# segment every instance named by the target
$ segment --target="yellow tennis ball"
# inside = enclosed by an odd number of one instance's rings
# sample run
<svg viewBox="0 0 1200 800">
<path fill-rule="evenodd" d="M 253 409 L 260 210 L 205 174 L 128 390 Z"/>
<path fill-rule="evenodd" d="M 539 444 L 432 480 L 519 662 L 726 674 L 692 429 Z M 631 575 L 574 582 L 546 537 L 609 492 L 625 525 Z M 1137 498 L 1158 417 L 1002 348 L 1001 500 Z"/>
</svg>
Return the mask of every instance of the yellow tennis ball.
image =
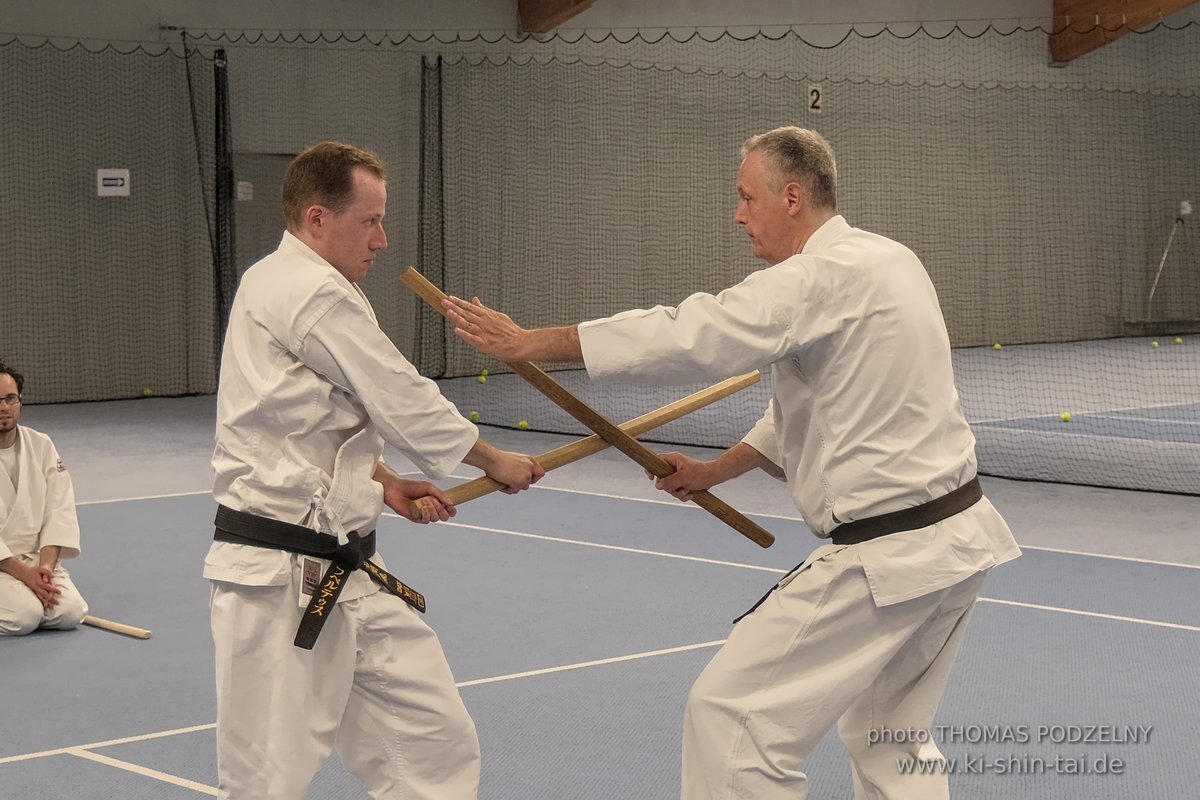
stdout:
<svg viewBox="0 0 1200 800">
<path fill-rule="evenodd" d="M 1063 412 L 1060 417 L 1063 423 L 1071 421 L 1071 414 L 1068 412 Z"/>
<path fill-rule="evenodd" d="M 1156 340 L 1151 342 L 1151 347 L 1154 348 L 1158 348 L 1160 343 Z"/>
<path fill-rule="evenodd" d="M 1174 339 L 1174 343 L 1178 345 L 1183 343 L 1183 339 L 1181 337 L 1177 337 Z"/>
<path fill-rule="evenodd" d="M 153 389 L 149 386 L 145 386 L 142 391 L 142 395 L 145 397 L 151 397 L 153 394 Z"/>
<path fill-rule="evenodd" d="M 529 424 L 526 420 L 522 420 L 518 422 L 517 427 L 522 430 L 529 430 Z"/>
<path fill-rule="evenodd" d="M 488 370 L 489 369 L 483 368 L 480 372 L 479 374 L 484 377 L 486 377 L 490 374 Z"/>
<path fill-rule="evenodd" d="M 487 379 L 487 376 L 482 374 L 477 377 L 477 381 L 482 384 L 482 383 L 486 383 Z"/>
<path fill-rule="evenodd" d="M 1002 347 L 1001 343 L 997 342 L 993 345 L 993 350 L 998 350 L 1002 349 Z"/>
<path fill-rule="evenodd" d="M 478 422 L 480 418 L 480 415 L 478 411 L 473 410 L 469 412 L 468 417 L 472 422 Z"/>
</svg>

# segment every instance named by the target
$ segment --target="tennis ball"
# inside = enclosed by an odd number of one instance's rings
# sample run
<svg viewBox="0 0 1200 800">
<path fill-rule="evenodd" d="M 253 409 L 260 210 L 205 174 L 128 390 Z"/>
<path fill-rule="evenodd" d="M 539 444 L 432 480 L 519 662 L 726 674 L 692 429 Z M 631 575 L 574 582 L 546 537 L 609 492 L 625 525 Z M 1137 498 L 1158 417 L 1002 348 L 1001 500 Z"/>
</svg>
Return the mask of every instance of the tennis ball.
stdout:
<svg viewBox="0 0 1200 800">
<path fill-rule="evenodd" d="M 145 386 L 142 391 L 142 395 L 145 397 L 151 397 L 153 394 L 153 389 L 149 386 Z"/>
<path fill-rule="evenodd" d="M 486 383 L 487 379 L 487 376 L 482 374 L 477 377 L 477 381 L 482 384 L 482 383 Z"/>
<path fill-rule="evenodd" d="M 1158 348 L 1160 343 L 1156 340 L 1150 343 L 1152 348 Z"/>
<path fill-rule="evenodd" d="M 1177 337 L 1174 339 L 1174 343 L 1178 345 L 1183 343 L 1183 339 L 1181 337 Z"/>
<path fill-rule="evenodd" d="M 472 422 L 478 422 L 480 418 L 480 415 L 478 411 L 473 410 L 469 412 L 468 417 Z"/>
<path fill-rule="evenodd" d="M 481 376 L 486 377 L 490 374 L 488 370 L 489 369 L 483 368 L 480 373 Z"/>
<path fill-rule="evenodd" d="M 1071 421 L 1071 414 L 1068 412 L 1063 412 L 1060 417 L 1062 422 L 1066 423 Z"/>
<path fill-rule="evenodd" d="M 993 350 L 998 350 L 1002 349 L 1002 344 L 998 342 L 993 345 Z"/>
<path fill-rule="evenodd" d="M 526 420 L 522 420 L 518 422 L 517 427 L 522 430 L 529 430 L 529 424 Z"/>
</svg>

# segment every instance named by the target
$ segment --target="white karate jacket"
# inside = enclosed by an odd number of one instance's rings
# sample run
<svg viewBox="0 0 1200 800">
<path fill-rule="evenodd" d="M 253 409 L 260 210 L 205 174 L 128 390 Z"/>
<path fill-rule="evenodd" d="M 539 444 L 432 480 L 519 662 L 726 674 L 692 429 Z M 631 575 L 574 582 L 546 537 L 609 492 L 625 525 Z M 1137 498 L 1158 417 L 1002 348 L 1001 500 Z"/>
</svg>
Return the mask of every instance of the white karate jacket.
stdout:
<svg viewBox="0 0 1200 800">
<path fill-rule="evenodd" d="M 825 539 L 838 524 L 915 506 L 950 492 L 976 475 L 974 438 L 963 416 L 953 379 L 948 336 L 933 285 L 916 255 L 896 242 L 850 226 L 837 215 L 814 232 L 800 254 L 755 273 L 718 295 L 692 294 L 677 307 L 630 311 L 578 326 L 588 375 L 596 379 L 673 385 L 720 379 L 758 368 L 770 367 L 774 393 L 765 414 L 743 440 L 765 456 L 787 482 L 804 520 L 816 535 Z M 945 588 L 978 571 L 1018 556 L 1020 551 L 1002 518 L 985 498 L 969 510 L 928 528 L 895 534 L 857 545 L 877 604 L 886 605 Z"/>
<path fill-rule="evenodd" d="M 80 551 L 80 532 L 71 477 L 48 435 L 18 424 L 18 437 L 15 445 L 18 468 L 17 488 L 6 478 L 0 478 L 0 559 L 37 554 L 44 546 L 60 546 L 60 559 L 74 558 Z"/>
<path fill-rule="evenodd" d="M 350 531 L 372 531 L 383 508 L 382 486 L 371 478 L 387 439 L 432 478 L 446 477 L 474 445 L 479 432 L 396 348 L 380 328 L 365 295 L 299 239 L 285 232 L 278 250 L 251 267 L 243 277 L 232 308 L 223 349 L 217 404 L 214 499 L 231 508 L 302 525 L 337 536 L 344 544 Z M 214 541 L 205 562 L 206 578 L 248 585 L 286 585 L 296 557 L 283 552 Z M 350 600 L 374 590 L 364 572 L 354 572 L 339 600 Z"/>
</svg>

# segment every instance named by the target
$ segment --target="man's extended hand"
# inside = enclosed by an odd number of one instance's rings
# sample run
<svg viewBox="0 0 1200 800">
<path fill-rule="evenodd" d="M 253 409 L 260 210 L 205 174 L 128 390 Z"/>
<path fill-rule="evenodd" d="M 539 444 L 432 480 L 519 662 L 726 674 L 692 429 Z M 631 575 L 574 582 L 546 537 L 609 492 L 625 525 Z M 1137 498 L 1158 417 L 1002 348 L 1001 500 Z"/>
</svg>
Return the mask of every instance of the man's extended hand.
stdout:
<svg viewBox="0 0 1200 800">
<path fill-rule="evenodd" d="M 526 329 L 519 326 L 507 315 L 486 306 L 476 297 L 470 302 L 449 295 L 442 303 L 442 310 L 455 325 L 455 333 L 466 342 L 482 352 L 510 363 L 524 361 L 576 362 L 583 358 L 577 325 L 544 328 Z"/>
<path fill-rule="evenodd" d="M 508 315 L 487 307 L 476 296 L 471 303 L 456 297 L 449 297 L 442 303 L 447 316 L 454 324 L 456 335 L 480 351 L 506 361 L 527 360 L 522 347 L 527 331 L 514 323 Z"/>
</svg>

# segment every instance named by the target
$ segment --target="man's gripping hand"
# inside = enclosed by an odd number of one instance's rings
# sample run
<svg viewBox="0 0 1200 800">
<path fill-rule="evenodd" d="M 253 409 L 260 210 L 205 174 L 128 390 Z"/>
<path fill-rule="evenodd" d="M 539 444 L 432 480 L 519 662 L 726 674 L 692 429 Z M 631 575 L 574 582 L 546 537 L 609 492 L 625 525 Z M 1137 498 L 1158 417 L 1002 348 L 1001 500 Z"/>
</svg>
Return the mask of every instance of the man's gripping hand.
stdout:
<svg viewBox="0 0 1200 800">
<path fill-rule="evenodd" d="M 403 478 L 381 461 L 377 466 L 373 478 L 384 486 L 383 500 L 386 505 L 404 518 L 420 524 L 436 521 L 446 521 L 455 515 L 456 509 L 449 497 L 435 485 L 429 482 L 412 480 Z M 419 517 L 411 516 L 414 505 L 421 512 Z"/>
</svg>

